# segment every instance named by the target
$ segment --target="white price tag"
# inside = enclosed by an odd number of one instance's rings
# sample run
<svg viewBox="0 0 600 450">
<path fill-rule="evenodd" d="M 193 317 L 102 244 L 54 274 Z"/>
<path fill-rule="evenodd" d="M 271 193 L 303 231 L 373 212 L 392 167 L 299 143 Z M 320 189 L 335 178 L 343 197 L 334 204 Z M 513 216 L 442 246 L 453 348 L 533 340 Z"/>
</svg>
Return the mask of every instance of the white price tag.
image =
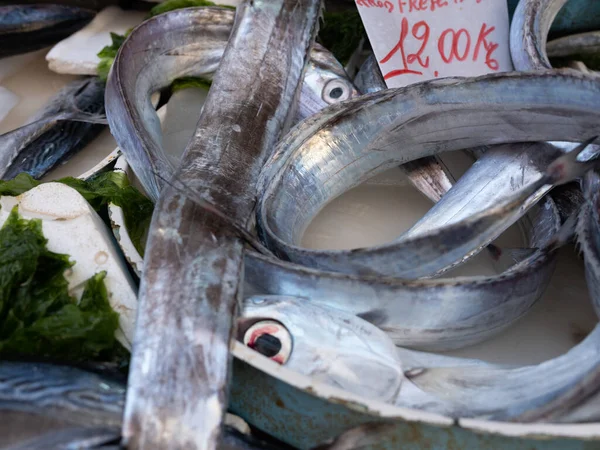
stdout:
<svg viewBox="0 0 600 450">
<path fill-rule="evenodd" d="M 513 70 L 509 48 L 509 18 L 506 0 L 356 0 L 357 6 L 382 73 L 388 87 L 399 87 L 433 78 L 453 76 L 475 76 L 487 73 Z"/>
</svg>

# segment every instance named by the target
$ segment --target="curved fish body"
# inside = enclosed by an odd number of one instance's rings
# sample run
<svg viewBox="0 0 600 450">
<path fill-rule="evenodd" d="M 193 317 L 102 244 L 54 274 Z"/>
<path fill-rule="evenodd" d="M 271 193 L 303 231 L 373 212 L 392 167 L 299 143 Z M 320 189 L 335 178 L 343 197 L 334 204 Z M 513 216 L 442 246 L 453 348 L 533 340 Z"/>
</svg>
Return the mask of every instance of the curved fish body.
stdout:
<svg viewBox="0 0 600 450">
<path fill-rule="evenodd" d="M 573 8 L 573 1 L 563 0 L 522 0 L 518 5 L 511 23 L 510 32 L 510 48 L 511 56 L 515 70 L 520 71 L 528 71 L 550 69 L 552 68 L 547 52 L 547 43 L 549 31 L 557 16 L 563 9 L 567 3 L 569 8 Z M 576 205 L 569 206 L 569 198 L 577 195 L 572 192 L 577 191 L 579 187 L 574 187 L 569 190 L 564 190 L 560 193 L 553 194 L 561 208 L 564 204 L 567 210 L 573 209 Z M 569 145 L 565 142 L 552 142 L 553 145 L 568 151 Z M 580 6 L 574 10 L 584 15 L 586 7 L 595 2 L 584 2 L 589 4 Z M 596 76 L 586 70 L 587 76 Z"/>
<path fill-rule="evenodd" d="M 577 231 L 577 239 L 584 257 L 585 265 L 585 275 L 590 294 L 596 312 L 600 318 L 600 176 L 596 170 L 588 173 L 584 179 L 584 197 L 585 199 L 580 212 Z"/>
<path fill-rule="evenodd" d="M 495 205 L 531 184 L 539 180 L 550 163 L 563 153 L 548 143 L 516 143 L 494 146 L 486 151 L 465 173 L 440 201 L 433 206 L 420 220 L 400 237 L 407 238 L 417 236 L 431 231 L 438 227 L 457 223 L 485 210 Z M 543 195 L 549 191 L 551 186 L 545 185 L 534 196 Z"/>
<path fill-rule="evenodd" d="M 533 303 L 542 295 L 554 268 L 554 256 L 542 255 L 530 264 L 520 266 L 518 270 L 488 278 L 477 277 L 428 281 L 410 281 L 398 279 L 355 276 L 315 270 L 279 260 L 253 252 L 245 252 L 245 296 L 249 292 L 308 296 L 315 304 L 334 307 L 366 318 L 386 330 L 398 345 L 431 350 L 444 350 L 461 347 L 482 341 L 502 331 L 528 311 Z M 525 245 L 531 248 L 541 247 L 559 227 L 558 214 L 550 199 L 542 201 L 541 208 L 534 207 L 522 221 L 526 237 Z M 169 148 L 169 155 L 178 155 L 178 149 Z M 431 309 L 445 312 L 432 316 Z M 149 129 L 148 125 L 142 123 L 141 131 Z M 149 139 L 143 134 L 140 139 Z"/>
<path fill-rule="evenodd" d="M 399 167 L 407 176 L 410 182 L 422 193 L 434 203 L 438 202 L 442 197 L 452 186 L 455 181 L 441 160 L 437 157 L 431 156 L 408 162 Z M 354 80 L 359 90 L 364 94 L 373 93 L 387 88 L 373 53 L 365 61 L 361 67 Z"/>
<path fill-rule="evenodd" d="M 36 178 L 40 178 L 58 164 L 64 162 L 91 142 L 104 128 L 104 84 L 97 78 L 87 78 L 70 83 L 60 91 L 39 111 L 23 126 L 0 136 L 0 178 L 11 179 L 23 171 Z"/>
<path fill-rule="evenodd" d="M 257 296 L 246 299 L 243 303 L 242 317 L 239 321 L 238 340 L 266 356 L 291 369 L 357 394 L 385 401 L 393 401 L 396 405 L 417 408 L 458 418 L 473 417 L 507 420 L 534 421 L 574 417 L 574 408 L 580 418 L 585 410 L 597 415 L 589 406 L 594 403 L 600 380 L 600 325 L 580 344 L 565 354 L 535 366 L 509 367 L 490 364 L 475 360 L 438 356 L 433 357 L 403 349 L 396 349 L 384 333 L 360 319 L 333 308 L 318 307 L 307 299 L 297 297 Z M 427 362 L 427 367 L 417 367 L 416 362 Z M 585 409 L 581 408 L 581 401 L 588 402 Z M 405 366 L 403 357 L 409 361 Z"/>
<path fill-rule="evenodd" d="M 93 19 L 95 12 L 87 9 L 54 4 L 45 5 L 41 4 L 26 5 L 22 4 L 0 6 L 0 57 L 5 57 L 35 51 L 54 44 L 67 37 L 83 27 Z"/>
<path fill-rule="evenodd" d="M 0 428 L 3 437 L 2 450 L 96 448 L 100 449 L 123 448 L 113 443 L 119 441 L 127 386 L 116 377 L 94 373 L 73 367 L 42 363 L 0 361 Z M 241 433 L 226 424 L 217 448 L 225 450 L 236 449 L 244 450 L 261 449 L 274 449 L 271 445 Z"/>
<path fill-rule="evenodd" d="M 555 267 L 555 256 L 551 253 L 535 253 L 526 259 L 516 270 L 489 277 L 471 277 L 429 280 L 406 280 L 382 277 L 357 276 L 312 269 L 248 251 L 245 257 L 245 270 L 246 292 L 308 297 L 312 303 L 338 309 L 354 314 L 379 327 L 389 335 L 396 345 L 424 350 L 441 351 L 465 347 L 485 340 L 501 332 L 525 314 L 544 292 Z M 534 207 L 523 222 L 528 235 L 527 246 L 533 248 L 543 248 L 560 225 L 557 210 L 550 199 L 545 199 L 539 207 Z"/>
<path fill-rule="evenodd" d="M 548 34 L 552 24 L 558 13 L 568 0 L 521 0 L 516 9 L 510 28 L 510 48 L 513 64 L 516 71 L 524 71 L 551 68 L 546 49 Z"/>
<path fill-rule="evenodd" d="M 230 360 L 229 345 L 242 275 L 244 243 L 230 223 L 243 230 L 251 219 L 256 197 L 256 184 L 261 168 L 280 135 L 288 129 L 294 117 L 294 104 L 300 92 L 302 77 L 316 33 L 321 1 L 255 0 L 238 6 L 235 23 L 222 59 L 218 52 L 207 52 L 218 66 L 195 133 L 188 145 L 176 174 L 178 180 L 205 201 L 219 205 L 223 215 L 212 214 L 172 185 L 165 188 L 155 209 L 147 244 L 140 292 L 134 349 L 132 358 L 123 434 L 129 449 L 152 447 L 202 449 L 215 448 L 227 399 Z M 148 85 L 124 84 L 127 67 L 133 66 L 126 49 L 136 45 L 143 51 L 145 63 L 161 68 L 152 51 L 147 51 L 147 37 L 138 27 L 118 53 L 107 84 L 107 113 L 112 132 L 123 133 L 123 101 L 129 101 L 135 92 L 151 93 Z M 183 32 L 160 26 L 172 14 L 158 15 L 152 25 L 169 41 L 178 41 L 181 45 L 172 45 L 181 53 L 187 44 L 192 50 L 198 44 L 197 26 L 200 18 L 182 9 L 178 25 L 190 27 Z M 118 143 L 130 161 L 141 163 L 137 149 Z M 173 59 L 171 63 L 189 68 L 196 65 L 198 57 Z M 204 15 L 221 14 L 218 8 L 206 8 Z M 193 349 L 183 361 L 181 357 L 182 348 Z M 220 26 L 219 30 L 227 36 L 230 26 Z M 150 79 L 149 86 L 155 85 L 157 79 Z"/>
<path fill-rule="evenodd" d="M 550 27 L 550 34 L 560 36 L 594 30 L 600 28 L 600 4 L 592 0 L 569 0 L 558 12 Z M 520 0 L 508 0 L 508 6 L 510 19 L 514 21 L 514 14 Z"/>
<path fill-rule="evenodd" d="M 415 369 L 406 374 L 411 384 L 424 392 L 423 399 L 413 391 L 404 400 L 402 391 L 396 405 L 417 407 L 458 417 L 475 417 L 496 420 L 513 420 L 528 422 L 557 419 L 596 392 L 600 386 L 600 326 L 597 326 L 587 338 L 565 354 L 537 365 L 518 368 L 474 367 L 447 367 Z M 431 395 L 438 401 L 431 403 Z"/>
<path fill-rule="evenodd" d="M 328 202 L 374 175 L 402 163 L 441 152 L 499 143 L 530 142 L 546 138 L 582 141 L 599 131 L 597 102 L 600 98 L 600 81 L 577 73 L 553 72 L 534 74 L 509 73 L 489 75 L 472 79 L 442 79 L 375 93 L 329 107 L 294 129 L 279 142 L 275 155 L 265 166 L 261 180 L 257 216 L 257 227 L 263 243 L 280 258 L 309 267 L 358 275 L 377 275 L 413 278 L 436 275 L 463 262 L 497 237 L 543 196 L 538 191 L 545 185 L 559 185 L 573 180 L 592 168 L 594 164 L 578 163 L 575 158 L 584 148 L 567 153 L 564 160 L 553 162 L 540 179 L 499 204 L 465 220 L 421 235 L 373 247 L 348 250 L 314 250 L 297 246 L 308 224 Z M 568 171 L 556 172 L 556 167 L 564 163 L 569 167 Z M 514 125 L 525 122 L 536 124 L 525 128 Z"/>
<path fill-rule="evenodd" d="M 160 122 L 149 100 L 152 93 L 171 84 L 174 79 L 189 76 L 210 77 L 216 71 L 228 41 L 234 21 L 235 12 L 228 9 L 212 7 L 200 7 L 173 11 L 151 18 L 136 28 L 135 35 L 127 39 L 119 51 L 121 58 L 131 63 L 115 67 L 110 88 L 116 94 L 109 94 L 113 114 L 127 119 L 115 123 L 111 129 L 120 147 L 128 150 L 128 161 L 150 197 L 156 200 L 164 184 L 163 178 L 169 178 L 177 166 L 177 158 L 162 149 Z M 302 84 L 296 121 L 308 117 L 328 105 L 358 96 L 358 93 L 333 55 L 321 46 L 315 45 L 311 51 Z M 149 65 L 136 63 L 142 59 L 151 57 L 155 63 Z M 140 47 L 146 48 L 143 54 L 138 51 Z"/>
<path fill-rule="evenodd" d="M 71 367 L 39 363 L 27 363 L 3 361 L 0 364 L 0 409 L 4 415 L 16 411 L 27 414 L 51 414 L 54 419 L 63 421 L 74 426 L 101 426 L 119 430 L 124 402 L 125 386 L 108 378 Z"/>
<path fill-rule="evenodd" d="M 401 364 L 397 357 L 395 345 L 385 333 L 376 327 L 353 315 L 336 309 L 317 305 L 308 299 L 293 297 L 261 295 L 247 298 L 243 301 L 238 327 L 238 340 L 275 361 L 291 369 L 320 381 L 369 398 L 392 403 L 398 395 L 403 378 Z"/>
</svg>

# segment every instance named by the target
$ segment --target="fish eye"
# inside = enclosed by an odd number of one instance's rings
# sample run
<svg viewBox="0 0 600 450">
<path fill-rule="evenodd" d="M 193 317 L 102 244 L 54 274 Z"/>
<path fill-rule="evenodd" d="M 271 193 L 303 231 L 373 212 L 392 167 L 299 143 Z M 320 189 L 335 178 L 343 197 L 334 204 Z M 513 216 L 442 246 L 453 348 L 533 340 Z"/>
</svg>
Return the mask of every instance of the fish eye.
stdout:
<svg viewBox="0 0 600 450">
<path fill-rule="evenodd" d="M 327 82 L 323 90 L 322 96 L 324 101 L 329 104 L 333 104 L 349 99 L 351 95 L 351 88 L 348 83 L 341 79 L 334 79 Z"/>
<path fill-rule="evenodd" d="M 343 89 L 339 87 L 336 87 L 332 89 L 329 94 L 331 98 L 336 99 L 340 98 L 341 97 L 343 93 Z"/>
<path fill-rule="evenodd" d="M 292 346 L 292 338 L 287 328 L 280 323 L 272 320 L 262 320 L 253 325 L 244 333 L 243 344 L 280 364 L 285 364 L 288 360 L 291 354 Z"/>
</svg>

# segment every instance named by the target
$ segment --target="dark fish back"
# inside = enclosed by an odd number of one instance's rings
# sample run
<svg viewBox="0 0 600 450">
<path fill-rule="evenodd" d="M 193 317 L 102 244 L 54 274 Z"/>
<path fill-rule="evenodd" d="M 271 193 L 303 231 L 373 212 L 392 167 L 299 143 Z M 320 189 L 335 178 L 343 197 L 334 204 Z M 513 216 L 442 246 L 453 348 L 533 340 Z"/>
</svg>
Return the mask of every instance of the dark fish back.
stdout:
<svg viewBox="0 0 600 450">
<path fill-rule="evenodd" d="M 65 162 L 81 150 L 103 131 L 104 125 L 77 120 L 67 120 L 58 120 L 33 140 L 23 147 L 17 156 L 13 159 L 3 175 L 3 179 L 11 179 L 22 172 L 26 172 L 38 180 L 58 164 Z M 72 96 L 67 92 L 45 108 L 43 115 L 47 117 L 53 114 L 59 114 L 71 111 L 76 115 L 82 115 L 99 116 L 104 115 L 104 86 L 98 79 L 92 78 L 81 85 L 77 85 L 76 90 Z"/>
<path fill-rule="evenodd" d="M 94 11 L 81 8 L 59 5 L 11 5 L 7 6 L 0 6 L 0 57 L 4 57 L 34 51 L 54 44 L 74 33 L 90 22 L 95 15 Z"/>
</svg>

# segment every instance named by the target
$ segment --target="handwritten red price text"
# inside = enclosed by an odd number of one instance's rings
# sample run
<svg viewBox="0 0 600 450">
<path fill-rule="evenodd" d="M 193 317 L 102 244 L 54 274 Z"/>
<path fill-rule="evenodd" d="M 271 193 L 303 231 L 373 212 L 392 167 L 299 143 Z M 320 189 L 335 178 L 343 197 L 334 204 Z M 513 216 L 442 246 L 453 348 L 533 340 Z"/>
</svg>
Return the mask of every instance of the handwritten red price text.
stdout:
<svg viewBox="0 0 600 450">
<path fill-rule="evenodd" d="M 401 13 L 417 11 L 426 11 L 428 10 L 433 11 L 456 4 L 461 4 L 466 0 L 398 0 L 398 11 Z M 394 11 L 394 5 L 391 1 L 385 0 L 356 0 L 357 6 L 361 6 L 367 8 L 379 8 L 387 10 L 390 13 Z M 480 3 L 484 0 L 475 0 L 476 4 Z"/>
<path fill-rule="evenodd" d="M 470 32 L 464 28 L 456 30 L 449 28 L 442 32 L 437 43 L 437 52 L 445 64 L 451 64 L 457 61 L 462 62 L 470 58 L 475 62 L 482 59 L 491 70 L 497 71 L 500 63 L 492 57 L 499 44 L 490 40 L 490 35 L 495 29 L 494 25 L 490 27 L 484 23 L 481 27 L 477 37 L 472 39 Z M 399 52 L 402 63 L 402 67 L 391 70 L 384 74 L 384 80 L 406 74 L 424 75 L 418 68 L 429 68 L 430 58 L 425 53 L 430 36 L 430 27 L 426 21 L 419 21 L 411 27 L 407 18 L 402 18 L 399 41 L 386 56 L 380 60 L 381 65 L 387 62 Z M 416 53 L 406 53 L 405 46 L 407 38 L 414 39 L 420 42 L 420 46 Z M 434 75 L 438 76 L 437 70 Z"/>
</svg>

